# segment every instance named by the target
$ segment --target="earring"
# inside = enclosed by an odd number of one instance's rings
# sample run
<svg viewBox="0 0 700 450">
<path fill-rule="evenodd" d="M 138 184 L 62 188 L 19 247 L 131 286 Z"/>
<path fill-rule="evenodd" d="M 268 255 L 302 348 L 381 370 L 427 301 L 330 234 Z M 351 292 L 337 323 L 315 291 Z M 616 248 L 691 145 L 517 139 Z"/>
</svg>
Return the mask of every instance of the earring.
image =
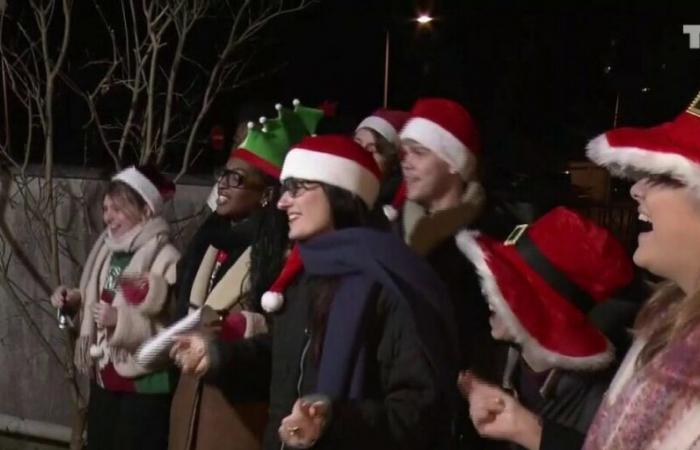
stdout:
<svg viewBox="0 0 700 450">
<path fill-rule="evenodd" d="M 267 206 L 268 206 L 269 202 L 269 198 L 266 196 L 262 198 L 260 204 L 263 208 Z"/>
</svg>

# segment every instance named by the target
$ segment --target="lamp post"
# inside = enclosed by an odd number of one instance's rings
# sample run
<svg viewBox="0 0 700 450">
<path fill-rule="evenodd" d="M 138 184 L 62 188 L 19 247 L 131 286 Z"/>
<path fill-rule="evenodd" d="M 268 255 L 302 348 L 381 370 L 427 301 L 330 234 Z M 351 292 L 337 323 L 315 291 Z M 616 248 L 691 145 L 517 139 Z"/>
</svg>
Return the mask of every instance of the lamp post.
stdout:
<svg viewBox="0 0 700 450">
<path fill-rule="evenodd" d="M 390 31 L 388 27 L 385 34 L 384 81 L 383 105 L 384 109 L 388 107 L 389 72 L 390 48 Z M 419 13 L 413 20 L 418 23 L 418 26 L 422 28 L 427 27 L 434 21 L 434 17 L 427 13 Z"/>
</svg>

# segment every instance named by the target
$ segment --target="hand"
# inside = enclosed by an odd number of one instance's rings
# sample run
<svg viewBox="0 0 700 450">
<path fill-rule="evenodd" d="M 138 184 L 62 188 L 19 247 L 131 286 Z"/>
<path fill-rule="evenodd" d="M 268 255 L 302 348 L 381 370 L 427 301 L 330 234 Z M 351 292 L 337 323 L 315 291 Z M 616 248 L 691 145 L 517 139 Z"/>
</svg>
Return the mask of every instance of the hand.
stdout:
<svg viewBox="0 0 700 450">
<path fill-rule="evenodd" d="M 524 407 L 513 397 L 498 387 L 489 384 L 468 372 L 464 372 L 459 375 L 458 385 L 462 394 L 469 402 L 470 417 L 478 433 L 483 437 L 514 442 L 530 450 L 538 450 L 540 445 L 542 429 L 538 417 Z"/>
<path fill-rule="evenodd" d="M 208 352 L 208 341 L 205 336 L 199 333 L 193 333 L 176 337 L 176 341 L 170 352 L 170 356 L 181 369 L 182 373 L 199 377 L 203 376 L 209 370 L 211 363 L 211 358 Z"/>
<path fill-rule="evenodd" d="M 51 303 L 53 307 L 58 308 L 64 308 L 66 307 L 71 308 L 78 305 L 81 300 L 80 289 L 72 289 L 62 285 L 55 289 L 50 298 Z"/>
<path fill-rule="evenodd" d="M 301 398 L 296 401 L 290 415 L 283 419 L 278 430 L 280 439 L 286 446 L 305 449 L 313 446 L 320 437 L 323 430 L 327 423 L 329 411 L 329 403 L 326 401 L 311 401 Z"/>
<path fill-rule="evenodd" d="M 115 327 L 117 323 L 118 314 L 117 309 L 109 304 L 102 301 L 99 301 L 93 308 L 93 318 L 98 327 L 104 328 L 108 328 Z"/>
</svg>

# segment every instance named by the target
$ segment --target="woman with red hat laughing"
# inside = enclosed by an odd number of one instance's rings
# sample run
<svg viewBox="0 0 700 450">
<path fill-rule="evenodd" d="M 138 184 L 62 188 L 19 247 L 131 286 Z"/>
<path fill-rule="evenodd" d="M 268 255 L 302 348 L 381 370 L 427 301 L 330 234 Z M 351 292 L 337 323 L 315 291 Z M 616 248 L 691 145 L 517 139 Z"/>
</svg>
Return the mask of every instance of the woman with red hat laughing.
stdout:
<svg viewBox="0 0 700 450">
<path fill-rule="evenodd" d="M 700 103 L 699 94 L 688 109 L 671 121 L 648 129 L 626 128 L 612 130 L 594 139 L 588 146 L 588 156 L 595 162 L 608 168 L 613 173 L 636 181 L 631 190 L 631 195 L 638 204 L 639 219 L 648 224 L 649 231 L 640 234 L 633 258 L 635 263 L 666 280 L 643 308 L 635 324 L 635 342 L 625 358 L 602 403 L 584 446 L 585 450 L 683 450 L 700 448 L 700 282 Z"/>
</svg>

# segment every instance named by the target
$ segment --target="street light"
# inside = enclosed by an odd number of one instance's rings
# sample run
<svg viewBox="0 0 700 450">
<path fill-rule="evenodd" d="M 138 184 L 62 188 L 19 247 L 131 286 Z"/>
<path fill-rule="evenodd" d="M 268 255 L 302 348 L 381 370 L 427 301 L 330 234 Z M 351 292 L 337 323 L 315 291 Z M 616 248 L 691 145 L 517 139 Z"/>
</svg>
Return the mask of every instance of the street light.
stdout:
<svg viewBox="0 0 700 450">
<path fill-rule="evenodd" d="M 390 32 L 388 27 L 385 34 L 385 56 L 384 79 L 384 89 L 383 106 L 386 108 L 388 105 L 388 96 L 389 74 L 389 65 L 390 43 Z M 421 27 L 427 26 L 434 21 L 434 17 L 433 17 L 427 13 L 419 13 L 417 17 L 413 20 Z"/>
<path fill-rule="evenodd" d="M 420 25 L 426 25 L 430 23 L 434 20 L 434 18 L 428 14 L 424 13 L 422 13 L 415 19 L 419 24 Z"/>
</svg>

